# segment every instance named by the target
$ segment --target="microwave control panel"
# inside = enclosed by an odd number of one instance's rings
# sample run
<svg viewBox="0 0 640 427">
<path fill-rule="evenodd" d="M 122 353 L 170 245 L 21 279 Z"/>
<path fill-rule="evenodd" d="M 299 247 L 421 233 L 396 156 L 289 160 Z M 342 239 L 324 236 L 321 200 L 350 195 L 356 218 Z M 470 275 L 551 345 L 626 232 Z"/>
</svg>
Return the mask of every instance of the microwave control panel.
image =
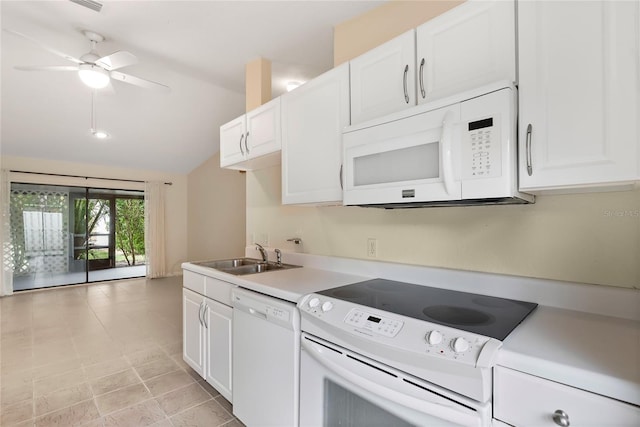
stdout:
<svg viewBox="0 0 640 427">
<path fill-rule="evenodd" d="M 496 118 L 489 117 L 467 123 L 467 128 L 463 133 L 463 179 L 468 179 L 491 178 L 501 176 L 501 167 L 502 161 L 501 157 L 500 130 Z"/>
</svg>

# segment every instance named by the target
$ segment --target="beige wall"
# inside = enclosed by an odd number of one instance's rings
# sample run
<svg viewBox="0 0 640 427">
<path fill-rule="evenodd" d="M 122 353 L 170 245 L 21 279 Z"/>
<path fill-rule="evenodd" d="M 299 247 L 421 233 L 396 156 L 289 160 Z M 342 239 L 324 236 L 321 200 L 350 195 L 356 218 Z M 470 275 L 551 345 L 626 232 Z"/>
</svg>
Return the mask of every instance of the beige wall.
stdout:
<svg viewBox="0 0 640 427">
<path fill-rule="evenodd" d="M 193 170 L 188 177 L 188 249 L 187 256 L 189 260 L 219 259 L 244 255 L 245 233 L 245 174 L 232 170 L 223 169 L 219 168 L 220 160 L 218 153 Z"/>
<path fill-rule="evenodd" d="M 280 205 L 280 168 L 273 168 L 247 173 L 247 244 L 254 237 L 268 234 L 269 246 L 315 254 L 366 259 L 366 240 L 375 237 L 378 243 L 378 260 L 420 265 L 552 279 L 640 289 L 640 190 L 619 192 L 567 195 L 540 196 L 534 205 L 458 207 L 394 210 L 351 207 L 301 207 Z M 285 240 L 294 236 L 303 238 L 303 247 L 297 247 Z"/>
<path fill-rule="evenodd" d="M 247 173 L 247 226 L 246 243 L 268 237 L 269 246 L 315 254 L 366 259 L 366 239 L 375 237 L 378 242 L 378 260 L 476 271 L 508 274 L 640 289 L 640 189 L 634 191 L 539 197 L 534 205 L 510 206 L 455 207 L 388 211 L 353 207 L 309 207 L 281 206 L 280 167 L 273 168 Z M 335 28 L 335 63 L 339 64 L 421 23 L 459 2 L 424 1 L 416 2 L 395 1 Z M 295 236 L 304 239 L 301 247 L 285 241 Z"/>
<path fill-rule="evenodd" d="M 18 157 L 2 156 L 2 169 L 60 174 L 101 177 L 147 181 L 158 180 L 174 183 L 170 186 L 166 186 L 165 234 L 166 244 L 166 271 L 170 274 L 181 274 L 181 263 L 187 260 L 187 175 L 171 174 L 152 171 L 139 170 L 48 160 Z M 121 182 L 113 182 L 98 180 L 87 180 L 75 178 L 61 178 L 22 174 L 19 179 L 24 182 L 36 182 L 47 184 L 90 186 L 106 188 L 143 189 L 144 185 Z"/>
</svg>

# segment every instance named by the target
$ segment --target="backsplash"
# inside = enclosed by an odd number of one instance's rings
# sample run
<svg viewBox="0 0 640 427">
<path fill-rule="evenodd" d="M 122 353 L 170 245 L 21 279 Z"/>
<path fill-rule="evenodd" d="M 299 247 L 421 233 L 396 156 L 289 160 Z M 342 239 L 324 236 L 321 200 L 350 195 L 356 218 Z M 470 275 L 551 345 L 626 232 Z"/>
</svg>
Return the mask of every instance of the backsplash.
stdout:
<svg viewBox="0 0 640 427">
<path fill-rule="evenodd" d="M 384 261 L 559 280 L 640 289 L 640 190 L 566 195 L 539 196 L 534 205 L 427 208 L 388 211 L 355 207 L 319 207 L 281 206 L 280 167 L 247 173 L 247 245 L 257 240 L 268 246 L 311 254 Z M 376 239 L 377 258 L 367 257 L 367 239 Z M 292 237 L 302 237 L 302 245 L 296 245 L 285 240 Z"/>
</svg>

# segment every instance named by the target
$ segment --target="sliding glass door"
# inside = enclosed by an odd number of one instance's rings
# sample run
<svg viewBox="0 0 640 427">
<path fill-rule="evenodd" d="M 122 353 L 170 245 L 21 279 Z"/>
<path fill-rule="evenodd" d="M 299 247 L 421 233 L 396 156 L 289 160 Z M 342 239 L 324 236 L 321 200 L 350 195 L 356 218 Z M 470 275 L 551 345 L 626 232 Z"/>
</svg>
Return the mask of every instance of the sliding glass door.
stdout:
<svg viewBox="0 0 640 427">
<path fill-rule="evenodd" d="M 138 191 L 93 189 L 89 189 L 86 200 L 88 204 L 87 233 L 88 240 L 87 255 L 87 261 L 88 281 L 92 282 L 119 278 L 142 277 L 146 272 L 144 238 L 144 194 Z"/>
<path fill-rule="evenodd" d="M 144 220 L 144 193 L 136 191 L 26 184 L 12 184 L 10 214 L 14 268 L 14 290 L 21 290 L 124 278 L 141 277 L 145 275 Z"/>
</svg>

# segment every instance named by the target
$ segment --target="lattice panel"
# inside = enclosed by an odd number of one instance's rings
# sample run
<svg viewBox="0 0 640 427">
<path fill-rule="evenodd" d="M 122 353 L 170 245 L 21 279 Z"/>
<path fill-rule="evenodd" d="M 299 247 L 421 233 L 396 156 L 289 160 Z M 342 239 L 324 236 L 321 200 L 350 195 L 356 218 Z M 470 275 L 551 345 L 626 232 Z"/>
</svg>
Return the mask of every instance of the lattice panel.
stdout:
<svg viewBox="0 0 640 427">
<path fill-rule="evenodd" d="M 68 272 L 69 252 L 69 194 L 65 192 L 19 189 L 12 189 L 10 207 L 10 219 L 13 248 L 12 258 L 15 276 L 42 272 L 53 273 L 64 273 Z"/>
</svg>

